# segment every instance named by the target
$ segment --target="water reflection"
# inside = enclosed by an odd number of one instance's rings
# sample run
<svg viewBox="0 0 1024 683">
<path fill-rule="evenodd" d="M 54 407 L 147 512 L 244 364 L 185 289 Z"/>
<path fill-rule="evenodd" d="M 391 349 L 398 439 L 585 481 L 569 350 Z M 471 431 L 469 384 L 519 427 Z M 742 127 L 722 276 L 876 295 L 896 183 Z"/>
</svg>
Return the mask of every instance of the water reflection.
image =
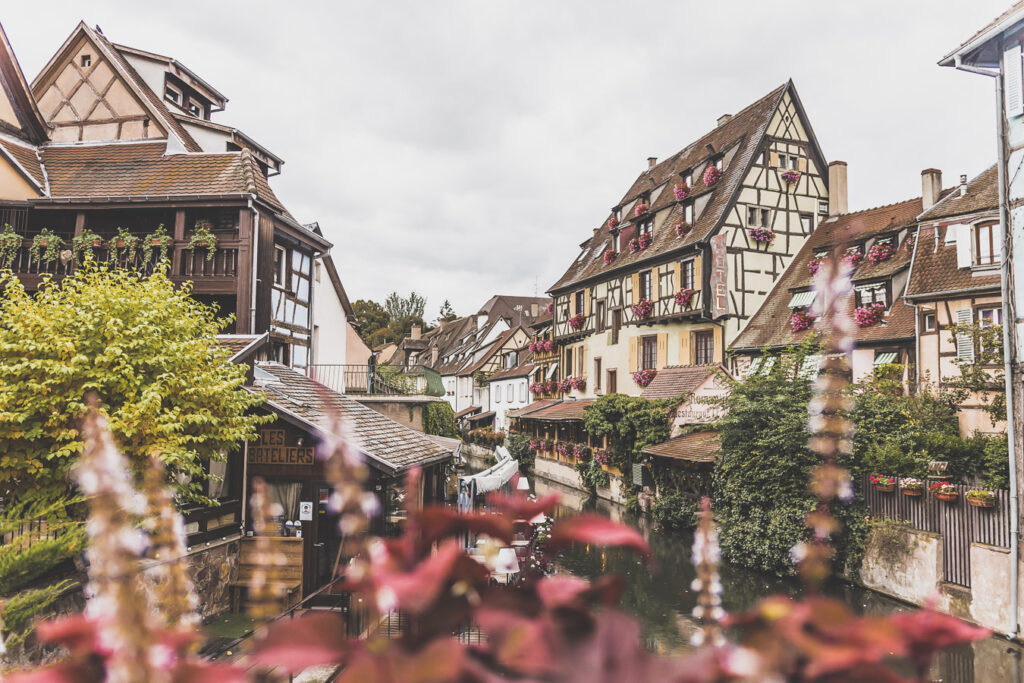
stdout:
<svg viewBox="0 0 1024 683">
<path fill-rule="evenodd" d="M 558 563 L 560 569 L 591 579 L 606 574 L 619 574 L 626 580 L 622 606 L 642 621 L 649 648 L 662 654 L 687 650 L 690 635 L 696 627 L 690 615 L 697 596 L 689 590 L 696 573 L 690 562 L 692 537 L 687 534 L 652 533 L 645 520 L 629 518 L 622 507 L 604 501 L 588 502 L 579 493 L 553 482 L 548 482 L 538 477 L 535 484 L 537 494 L 542 495 L 554 489 L 562 493 L 564 505 L 555 512 L 556 517 L 586 508 L 638 527 L 644 532 L 652 549 L 653 565 L 649 568 L 635 554 L 614 549 L 578 546 L 563 553 Z M 983 683 L 1022 680 L 1021 647 L 1002 638 L 994 637 L 942 654 L 932 674 L 933 680 L 956 683 Z M 724 590 L 723 607 L 732 613 L 748 609 L 768 594 L 800 595 L 801 589 L 797 582 L 723 564 L 720 570 Z M 858 613 L 881 615 L 912 609 L 899 601 L 835 580 L 826 586 L 826 593 L 843 600 Z"/>
</svg>

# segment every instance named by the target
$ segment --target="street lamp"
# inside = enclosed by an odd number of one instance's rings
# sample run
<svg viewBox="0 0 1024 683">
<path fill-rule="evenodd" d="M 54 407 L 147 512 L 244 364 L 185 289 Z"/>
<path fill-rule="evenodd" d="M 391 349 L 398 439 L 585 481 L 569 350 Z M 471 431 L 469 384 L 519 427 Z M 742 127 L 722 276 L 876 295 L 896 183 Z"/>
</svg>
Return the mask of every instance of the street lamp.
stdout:
<svg viewBox="0 0 1024 683">
<path fill-rule="evenodd" d="M 520 476 L 518 480 L 517 486 L 517 490 L 524 491 L 529 491 L 530 488 L 528 480 L 525 476 Z"/>
<path fill-rule="evenodd" d="M 495 572 L 506 574 L 506 583 L 510 582 L 512 574 L 516 574 L 520 572 L 518 560 L 514 549 L 510 547 L 500 548 L 498 553 L 495 565 Z"/>
</svg>

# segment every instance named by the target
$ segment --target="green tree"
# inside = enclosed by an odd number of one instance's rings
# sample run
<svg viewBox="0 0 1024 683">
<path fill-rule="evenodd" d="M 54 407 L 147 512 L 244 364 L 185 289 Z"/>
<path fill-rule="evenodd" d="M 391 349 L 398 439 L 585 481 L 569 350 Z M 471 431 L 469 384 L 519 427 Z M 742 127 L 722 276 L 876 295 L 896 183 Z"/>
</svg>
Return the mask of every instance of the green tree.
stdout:
<svg viewBox="0 0 1024 683">
<path fill-rule="evenodd" d="M 360 332 L 363 339 L 372 346 L 371 338 L 379 331 L 387 327 L 391 321 L 389 314 L 380 304 L 371 300 L 359 299 L 352 304 L 353 312 L 360 325 Z"/>
<path fill-rule="evenodd" d="M 216 318 L 215 310 L 192 299 L 189 286 L 176 287 L 161 270 L 147 277 L 103 266 L 83 268 L 60 283 L 45 280 L 36 294 L 29 294 L 17 279 L 7 274 L 0 306 L 0 441 L 5 447 L 0 459 L 0 488 L 21 499 L 59 497 L 69 490 L 67 474 L 83 448 L 78 426 L 86 411 L 86 394 L 95 393 L 110 422 L 112 433 L 138 475 L 152 453 L 165 462 L 180 501 L 204 502 L 204 460 L 219 459 L 245 439 L 253 437 L 262 419 L 251 412 L 263 399 L 243 390 L 247 368 L 227 362 L 229 352 L 213 339 L 228 321 Z"/>
<path fill-rule="evenodd" d="M 402 320 L 408 318 L 416 318 L 422 320 L 425 311 L 426 299 L 412 290 L 408 297 L 402 297 L 396 292 L 392 292 L 385 301 L 384 307 L 391 321 Z"/>
<path fill-rule="evenodd" d="M 441 306 L 438 319 L 438 323 L 443 321 L 446 322 L 457 319 L 457 316 L 449 300 L 446 298 Z"/>
<path fill-rule="evenodd" d="M 530 437 L 522 433 L 510 434 L 507 441 L 507 445 L 510 455 L 519 462 L 519 471 L 524 476 L 532 476 L 533 474 L 536 457 L 535 451 L 530 448 Z"/>
<path fill-rule="evenodd" d="M 670 436 L 670 420 L 683 398 L 664 400 L 652 400 L 615 393 L 602 396 L 584 409 L 584 425 L 590 435 L 597 438 L 609 437 L 612 464 L 624 468 L 641 459 L 643 450 L 649 446 L 664 442 Z"/>
<path fill-rule="evenodd" d="M 447 401 L 426 403 L 423 409 L 423 423 L 424 433 L 451 438 L 458 438 L 459 436 L 455 421 L 454 411 Z"/>
<path fill-rule="evenodd" d="M 1003 361 L 1003 329 L 1001 325 L 993 325 L 983 326 L 977 323 L 952 325 L 948 328 L 952 335 L 952 340 L 955 345 L 960 337 L 969 340 L 974 352 L 970 357 L 962 358 L 958 356 L 954 361 L 959 370 L 960 376 L 944 378 L 945 382 L 962 393 L 961 403 L 972 392 L 988 413 L 993 426 L 1006 418 L 1006 410 L 1005 375 Z"/>
</svg>

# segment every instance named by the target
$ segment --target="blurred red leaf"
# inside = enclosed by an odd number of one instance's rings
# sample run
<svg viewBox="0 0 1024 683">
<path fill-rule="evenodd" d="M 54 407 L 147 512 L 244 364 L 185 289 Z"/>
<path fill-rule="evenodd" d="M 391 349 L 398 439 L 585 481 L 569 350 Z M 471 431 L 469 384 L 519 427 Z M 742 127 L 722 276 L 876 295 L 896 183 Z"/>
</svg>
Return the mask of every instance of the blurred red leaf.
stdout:
<svg viewBox="0 0 1024 683">
<path fill-rule="evenodd" d="M 459 543 L 455 541 L 448 541 L 441 546 L 436 554 L 420 563 L 410 572 L 390 570 L 386 568 L 374 568 L 373 579 L 377 592 L 376 598 L 378 605 L 384 608 L 401 608 L 417 614 L 426 609 L 435 601 L 443 587 L 453 576 L 453 570 L 463 553 Z"/>
<path fill-rule="evenodd" d="M 74 655 L 97 653 L 102 654 L 102 650 L 99 640 L 99 626 L 93 619 L 80 614 L 40 623 L 37 628 L 37 634 L 39 639 L 44 642 L 60 644 Z"/>
<path fill-rule="evenodd" d="M 337 614 L 311 613 L 292 619 L 283 619 L 268 624 L 263 635 L 257 643 L 250 659 L 256 665 L 279 668 L 290 673 L 296 673 L 312 666 L 342 662 L 351 649 L 346 637 L 345 624 Z"/>
<path fill-rule="evenodd" d="M 483 608 L 476 611 L 474 618 L 476 623 L 488 636 L 488 642 L 486 647 L 501 665 L 513 671 L 529 674 L 539 674 L 552 671 L 555 666 L 553 652 L 551 651 L 552 637 L 545 627 L 545 622 L 542 618 L 533 619 L 502 610 Z"/>
<path fill-rule="evenodd" d="M 399 641 L 372 641 L 356 651 L 338 679 L 339 683 L 444 683 L 460 680 L 465 660 L 465 650 L 456 640 L 447 638 L 434 641 L 415 653 L 406 652 Z"/>
<path fill-rule="evenodd" d="M 554 552 L 575 542 L 594 544 L 601 547 L 618 546 L 635 550 L 650 559 L 650 550 L 643 536 L 636 530 L 594 514 L 586 514 L 559 521 L 553 526 L 547 544 L 549 549 Z"/>
<path fill-rule="evenodd" d="M 250 680 L 247 671 L 240 667 L 228 664 L 206 662 L 194 660 L 188 660 L 175 666 L 172 679 L 174 683 L 244 683 Z"/>
<path fill-rule="evenodd" d="M 887 619 L 898 629 L 904 639 L 907 653 L 921 674 L 927 670 L 933 657 L 939 651 L 955 645 L 963 644 L 989 636 L 990 630 L 972 625 L 955 617 L 939 613 L 927 607 L 916 611 L 893 615 Z"/>
<path fill-rule="evenodd" d="M 531 501 L 526 495 L 513 495 L 497 493 L 492 493 L 487 496 L 487 502 L 512 520 L 522 519 L 531 520 L 542 512 L 549 513 L 553 511 L 555 506 L 559 501 L 561 497 L 559 493 L 553 492 L 535 501 Z"/>
<path fill-rule="evenodd" d="M 105 672 L 98 659 L 93 658 L 92 660 L 76 660 L 59 663 L 55 665 L 29 671 L 6 673 L 2 679 L 6 683 L 101 683 L 106 680 Z"/>
<path fill-rule="evenodd" d="M 435 541 L 467 532 L 487 535 L 506 544 L 511 542 L 514 533 L 511 521 L 502 515 L 470 513 L 463 514 L 452 508 L 437 506 L 429 506 L 417 514 L 417 525 L 422 536 L 420 540 L 421 548 L 430 546 Z"/>
<path fill-rule="evenodd" d="M 546 608 L 551 609 L 565 605 L 577 603 L 580 596 L 590 589 L 590 584 L 586 580 L 569 575 L 546 577 L 537 582 L 535 589 L 541 602 Z"/>
</svg>

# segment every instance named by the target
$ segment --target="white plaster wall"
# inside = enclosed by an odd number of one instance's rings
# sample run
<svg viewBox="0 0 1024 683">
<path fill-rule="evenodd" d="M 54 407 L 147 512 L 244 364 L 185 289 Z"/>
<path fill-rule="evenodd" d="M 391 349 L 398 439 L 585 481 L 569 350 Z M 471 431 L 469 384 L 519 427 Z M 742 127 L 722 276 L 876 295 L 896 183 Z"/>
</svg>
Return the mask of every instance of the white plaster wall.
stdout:
<svg viewBox="0 0 1024 683">
<path fill-rule="evenodd" d="M 314 269 L 313 290 L 313 324 L 315 329 L 313 355 L 315 364 L 347 364 L 348 333 L 349 329 L 345 312 L 327 273 L 318 259 Z"/>
<path fill-rule="evenodd" d="M 527 390 L 527 378 L 512 378 L 504 380 L 491 381 L 489 394 L 490 404 L 488 410 L 495 412 L 495 423 L 496 429 L 503 430 L 507 428 L 506 411 L 515 410 L 527 406 L 531 401 L 531 395 Z M 520 399 L 525 392 L 525 400 Z"/>
<path fill-rule="evenodd" d="M 904 560 L 900 566 L 893 566 L 881 560 L 872 544 L 866 550 L 860 574 L 861 582 L 868 588 L 917 604 L 922 604 L 930 598 L 936 596 L 943 576 L 941 539 L 939 535 L 912 530 L 907 534 L 916 544 L 915 548 Z"/>
</svg>

